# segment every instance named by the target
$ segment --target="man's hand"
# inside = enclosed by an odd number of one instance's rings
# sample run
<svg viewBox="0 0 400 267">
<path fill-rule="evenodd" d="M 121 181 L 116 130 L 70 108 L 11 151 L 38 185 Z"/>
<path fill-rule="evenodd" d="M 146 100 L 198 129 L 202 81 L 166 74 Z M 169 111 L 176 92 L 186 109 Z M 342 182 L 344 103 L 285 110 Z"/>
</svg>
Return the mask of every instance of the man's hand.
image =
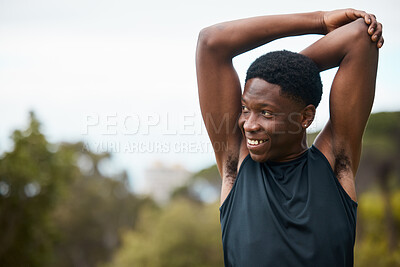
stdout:
<svg viewBox="0 0 400 267">
<path fill-rule="evenodd" d="M 368 34 L 370 35 L 373 42 L 377 42 L 377 47 L 381 48 L 384 42 L 382 35 L 382 24 L 377 21 L 375 15 L 367 13 L 363 11 L 352 9 L 343 9 L 339 10 L 323 12 L 323 24 L 326 34 L 342 26 L 360 18 L 364 19 L 365 23 L 369 25 L 368 30 Z"/>
</svg>

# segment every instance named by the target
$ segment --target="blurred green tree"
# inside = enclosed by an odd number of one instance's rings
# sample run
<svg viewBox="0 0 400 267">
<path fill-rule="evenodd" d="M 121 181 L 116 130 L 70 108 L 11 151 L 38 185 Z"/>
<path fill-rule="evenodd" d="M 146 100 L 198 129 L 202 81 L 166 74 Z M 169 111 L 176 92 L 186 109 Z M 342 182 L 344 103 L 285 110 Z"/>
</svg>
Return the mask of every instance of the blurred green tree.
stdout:
<svg viewBox="0 0 400 267">
<path fill-rule="evenodd" d="M 125 232 L 124 237 L 123 245 L 117 252 L 112 263 L 103 267 L 110 266 L 128 267 L 133 266 L 146 266 L 150 267 L 161 266 L 181 267 L 191 266 L 195 267 L 199 266 L 223 266 L 223 262 L 222 247 L 217 204 L 201 204 L 177 197 L 169 204 L 160 211 L 152 210 L 144 210 L 140 217 L 140 222 L 136 230 Z"/>
<path fill-rule="evenodd" d="M 359 169 L 357 176 L 357 191 L 359 195 L 376 187 L 381 193 L 382 199 L 384 204 L 383 207 L 384 220 L 382 222 L 384 228 L 381 234 L 386 236 L 387 243 L 386 246 L 389 251 L 393 252 L 399 249 L 399 229 L 394 213 L 393 205 L 391 201 L 391 197 L 400 185 L 400 112 L 382 112 L 380 113 L 372 114 L 369 120 L 363 139 L 363 149 Z M 360 219 L 357 232 L 359 242 L 363 239 L 366 232 L 364 229 L 369 222 L 367 219 Z"/>
<path fill-rule="evenodd" d="M 400 249 L 390 249 L 390 240 L 387 234 L 388 230 L 385 222 L 386 206 L 387 204 L 382 192 L 377 190 L 372 190 L 363 193 L 359 198 L 359 202 L 363 204 L 358 207 L 358 220 L 363 222 L 363 238 L 357 240 L 355 248 L 355 267 L 389 267 L 400 266 Z M 393 219 L 395 222 L 397 229 L 400 229 L 400 190 L 397 190 L 390 195 L 391 208 L 393 208 Z M 398 246 L 399 240 L 396 240 Z"/>
<path fill-rule="evenodd" d="M 78 152 L 78 160 L 84 161 L 86 165 L 84 173 L 70 185 L 68 192 L 56 208 L 53 217 L 61 233 L 60 237 L 55 246 L 56 263 L 58 267 L 77 266 L 96 266 L 101 262 L 105 262 L 111 259 L 113 253 L 119 246 L 121 242 L 121 232 L 125 229 L 133 229 L 136 223 L 139 209 L 145 204 L 148 206 L 154 205 L 150 199 L 140 199 L 131 193 L 128 189 L 128 182 L 126 173 L 122 173 L 113 177 L 104 177 L 99 171 L 99 165 L 103 161 L 109 159 L 109 154 L 100 155 L 91 153 L 87 151 Z"/>
<path fill-rule="evenodd" d="M 40 124 L 33 113 L 30 112 L 30 126 L 25 131 L 15 130 L 12 136 L 14 144 L 13 150 L 4 154 L 0 160 L 0 227 L 1 231 L 0 240 L 0 266 L 43 266 L 51 260 L 53 243 L 57 236 L 56 226 L 52 220 L 51 216 L 65 185 L 72 180 L 80 172 L 74 163 L 74 156 L 73 151 L 66 149 L 55 152 L 53 147 L 47 142 L 44 136 L 40 131 Z"/>
<path fill-rule="evenodd" d="M 40 123 L 31 111 L 29 127 L 25 131 L 16 130 L 12 135 L 14 146 L 11 152 L 4 153 L 0 159 L 0 266 L 95 266 L 108 260 L 121 243 L 121 233 L 123 229 L 134 229 L 140 207 L 154 205 L 150 199 L 140 199 L 129 191 L 127 174 L 123 172 L 109 177 L 101 174 L 100 165 L 111 158 L 109 153 L 100 154 L 87 151 L 82 143 L 68 143 L 50 144 L 40 130 Z"/>
</svg>

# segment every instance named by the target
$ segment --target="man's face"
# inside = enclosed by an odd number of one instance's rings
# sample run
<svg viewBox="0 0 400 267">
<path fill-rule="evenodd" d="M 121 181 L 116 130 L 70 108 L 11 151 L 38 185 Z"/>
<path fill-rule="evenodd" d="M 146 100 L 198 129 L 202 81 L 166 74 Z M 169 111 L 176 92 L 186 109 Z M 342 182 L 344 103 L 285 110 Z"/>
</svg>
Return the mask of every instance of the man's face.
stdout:
<svg viewBox="0 0 400 267">
<path fill-rule="evenodd" d="M 258 78 L 254 78 L 247 81 L 242 97 L 242 113 L 239 119 L 238 124 L 246 140 L 248 149 L 253 160 L 260 162 L 271 160 L 279 161 L 296 152 L 301 145 L 304 130 L 301 126 L 301 113 L 304 107 L 300 104 L 289 98 L 280 94 L 281 89 L 279 85 L 272 84 Z"/>
</svg>

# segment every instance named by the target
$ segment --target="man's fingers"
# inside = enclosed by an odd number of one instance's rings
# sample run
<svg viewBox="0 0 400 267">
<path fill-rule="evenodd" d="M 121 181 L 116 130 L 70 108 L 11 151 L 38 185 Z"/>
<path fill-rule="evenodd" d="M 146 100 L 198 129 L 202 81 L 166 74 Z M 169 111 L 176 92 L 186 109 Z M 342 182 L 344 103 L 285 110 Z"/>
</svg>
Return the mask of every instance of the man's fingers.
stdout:
<svg viewBox="0 0 400 267">
<path fill-rule="evenodd" d="M 369 15 L 365 12 L 360 10 L 350 9 L 349 9 L 351 16 L 348 16 L 352 19 L 355 20 L 359 18 L 364 18 L 365 21 L 368 25 L 369 23 L 367 21 L 367 15 Z"/>
<path fill-rule="evenodd" d="M 377 44 L 379 47 L 379 41 L 381 40 L 382 34 L 382 27 L 383 27 L 381 23 L 377 23 L 377 26 L 374 32 L 374 33 L 371 38 L 373 42 L 378 42 Z"/>
<path fill-rule="evenodd" d="M 368 29 L 368 33 L 371 35 L 373 35 L 376 31 L 377 26 L 377 22 L 375 21 L 373 21 L 369 27 Z"/>
<path fill-rule="evenodd" d="M 366 24 L 369 25 L 368 29 L 368 33 L 371 37 L 372 41 L 377 43 L 377 47 L 380 48 L 382 47 L 384 42 L 384 38 L 382 36 L 382 24 L 378 22 L 377 21 L 376 17 L 374 14 L 370 14 L 363 11 L 353 9 L 349 9 L 345 11 L 347 16 L 350 19 L 356 20 L 358 18 L 363 18 Z"/>
<path fill-rule="evenodd" d="M 377 44 L 377 47 L 380 48 L 383 46 L 384 42 L 384 39 L 381 35 L 380 39 Z"/>
<path fill-rule="evenodd" d="M 369 14 L 363 11 L 355 10 L 353 10 L 353 15 L 357 18 L 363 18 L 365 22 L 365 23 L 369 25 L 368 29 L 368 33 L 372 36 L 376 31 L 377 26 L 377 22 L 376 18 L 374 14 Z"/>
<path fill-rule="evenodd" d="M 368 13 L 364 11 L 353 9 L 346 9 L 342 10 L 338 10 L 333 12 L 342 12 L 344 11 L 345 17 L 346 15 L 348 21 L 343 24 L 345 24 L 358 19 L 363 18 L 366 24 L 369 25 L 367 31 L 370 36 L 372 41 L 377 43 L 377 47 L 380 48 L 383 46 L 384 40 L 382 36 L 382 24 L 378 22 L 375 15 L 373 14 Z M 338 25 L 334 28 L 336 28 L 342 25 Z"/>
<path fill-rule="evenodd" d="M 368 29 L 368 33 L 371 35 L 373 35 L 376 31 L 378 22 L 377 21 L 375 15 L 371 14 L 368 14 L 370 20 L 370 24 L 368 25 L 370 25 Z"/>
<path fill-rule="evenodd" d="M 370 24 L 371 22 L 370 16 L 368 14 L 363 17 L 366 24 Z"/>
</svg>

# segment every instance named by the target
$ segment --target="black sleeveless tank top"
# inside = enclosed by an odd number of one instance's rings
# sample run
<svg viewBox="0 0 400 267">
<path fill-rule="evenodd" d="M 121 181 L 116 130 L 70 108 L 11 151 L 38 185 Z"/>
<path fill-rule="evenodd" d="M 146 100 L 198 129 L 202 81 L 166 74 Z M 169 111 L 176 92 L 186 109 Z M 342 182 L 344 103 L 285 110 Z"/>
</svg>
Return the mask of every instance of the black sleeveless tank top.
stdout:
<svg viewBox="0 0 400 267">
<path fill-rule="evenodd" d="M 334 174 L 326 157 L 313 145 L 301 156 L 288 162 L 273 162 L 269 161 L 262 163 L 256 162 L 248 155 L 242 163 L 234 185 L 220 209 L 220 216 L 225 266 L 245 266 L 254 267 L 263 266 L 284 267 L 288 266 L 299 267 L 331 267 L 353 266 L 353 253 L 355 238 L 356 216 L 357 203 L 352 200 L 342 187 Z"/>
</svg>

